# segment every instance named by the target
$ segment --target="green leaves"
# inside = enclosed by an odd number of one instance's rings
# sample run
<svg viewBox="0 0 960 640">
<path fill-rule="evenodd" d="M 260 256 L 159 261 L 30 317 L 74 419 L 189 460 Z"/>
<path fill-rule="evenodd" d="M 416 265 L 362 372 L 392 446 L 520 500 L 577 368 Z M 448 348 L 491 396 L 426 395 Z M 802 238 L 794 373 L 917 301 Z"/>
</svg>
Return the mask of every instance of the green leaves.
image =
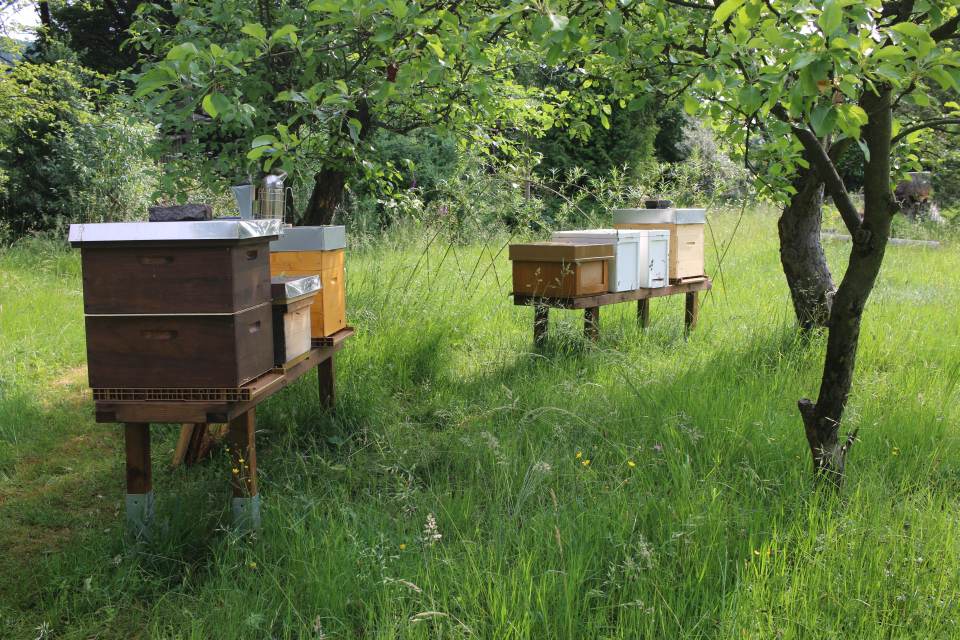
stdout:
<svg viewBox="0 0 960 640">
<path fill-rule="evenodd" d="M 261 41 L 266 40 L 266 30 L 260 23 L 247 23 L 241 28 L 241 32 Z"/>
<path fill-rule="evenodd" d="M 228 98 L 219 92 L 215 92 L 204 96 L 202 103 L 202 107 L 207 114 L 214 118 L 231 109 L 232 105 Z"/>
<path fill-rule="evenodd" d="M 725 22 L 732 14 L 745 4 L 745 0 L 725 0 L 716 9 L 713 16 L 713 22 L 717 24 Z"/>
<path fill-rule="evenodd" d="M 818 25 L 826 36 L 830 37 L 839 32 L 842 26 L 843 10 L 840 0 L 826 0 L 823 5 L 823 9 L 817 21 Z"/>
<path fill-rule="evenodd" d="M 176 74 L 166 66 L 162 65 L 157 65 L 148 70 L 138 81 L 136 90 L 134 94 L 134 98 L 140 98 L 162 87 L 164 87 L 172 83 L 176 80 Z"/>
<path fill-rule="evenodd" d="M 833 131 L 837 121 L 838 115 L 837 111 L 832 104 L 827 105 L 821 105 L 812 110 L 810 117 L 810 122 L 813 129 L 817 136 L 823 138 Z"/>
<path fill-rule="evenodd" d="M 171 48 L 166 55 L 166 59 L 175 61 L 185 59 L 191 56 L 197 55 L 198 51 L 197 47 L 191 42 L 184 42 L 186 43 L 179 44 Z"/>
</svg>

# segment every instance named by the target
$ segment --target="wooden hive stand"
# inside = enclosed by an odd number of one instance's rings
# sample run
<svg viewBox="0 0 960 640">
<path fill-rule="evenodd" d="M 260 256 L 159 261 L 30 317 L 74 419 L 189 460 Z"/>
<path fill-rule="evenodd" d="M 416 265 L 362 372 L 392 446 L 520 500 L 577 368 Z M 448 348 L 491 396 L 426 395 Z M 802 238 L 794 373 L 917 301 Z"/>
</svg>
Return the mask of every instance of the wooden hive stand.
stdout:
<svg viewBox="0 0 960 640">
<path fill-rule="evenodd" d="M 126 444 L 126 514 L 128 526 L 135 535 L 141 536 L 149 533 L 154 510 L 152 479 L 150 430 L 151 424 L 164 423 L 194 425 L 205 430 L 208 424 L 227 424 L 225 437 L 231 461 L 230 475 L 233 494 L 232 510 L 235 527 L 242 530 L 257 529 L 260 523 L 260 497 L 257 485 L 255 431 L 256 425 L 255 412 L 258 405 L 312 370 L 317 368 L 320 403 L 326 408 L 333 409 L 335 397 L 334 357 L 355 330 L 348 327 L 329 337 L 326 344 L 312 348 L 306 356 L 289 366 L 271 371 L 237 389 L 126 389 L 94 389 L 96 421 L 102 423 L 123 423 Z"/>
<path fill-rule="evenodd" d="M 712 282 L 707 276 L 696 280 L 691 280 L 658 288 L 645 288 L 629 291 L 566 298 L 534 296 L 513 293 L 514 304 L 520 306 L 534 306 L 534 319 L 533 332 L 535 346 L 542 346 L 546 341 L 550 309 L 582 309 L 584 313 L 584 332 L 587 339 L 596 340 L 599 336 L 600 307 L 607 305 L 624 302 L 637 301 L 638 323 L 644 328 L 649 327 L 650 315 L 650 299 L 675 295 L 685 295 L 684 327 L 687 334 L 697 325 L 699 306 L 699 292 L 711 290 Z"/>
</svg>

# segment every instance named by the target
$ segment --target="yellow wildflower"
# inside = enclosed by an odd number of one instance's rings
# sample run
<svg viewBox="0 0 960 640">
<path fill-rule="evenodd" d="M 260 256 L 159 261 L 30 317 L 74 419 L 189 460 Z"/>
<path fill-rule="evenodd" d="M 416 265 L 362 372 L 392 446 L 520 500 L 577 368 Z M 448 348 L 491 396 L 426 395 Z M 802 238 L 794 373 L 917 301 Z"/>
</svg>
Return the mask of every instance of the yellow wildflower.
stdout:
<svg viewBox="0 0 960 640">
<path fill-rule="evenodd" d="M 627 463 L 628 466 L 632 468 L 636 467 L 636 463 L 632 460 L 628 460 Z"/>
<path fill-rule="evenodd" d="M 582 455 L 582 451 L 577 451 L 575 455 L 576 460 L 577 459 L 581 459 L 583 454 Z"/>
<path fill-rule="evenodd" d="M 590 465 L 591 461 L 590 459 L 585 459 L 581 461 L 581 464 L 586 467 Z"/>
<path fill-rule="evenodd" d="M 404 543 L 400 543 L 399 548 L 402 551 L 406 549 L 406 544 Z"/>
</svg>

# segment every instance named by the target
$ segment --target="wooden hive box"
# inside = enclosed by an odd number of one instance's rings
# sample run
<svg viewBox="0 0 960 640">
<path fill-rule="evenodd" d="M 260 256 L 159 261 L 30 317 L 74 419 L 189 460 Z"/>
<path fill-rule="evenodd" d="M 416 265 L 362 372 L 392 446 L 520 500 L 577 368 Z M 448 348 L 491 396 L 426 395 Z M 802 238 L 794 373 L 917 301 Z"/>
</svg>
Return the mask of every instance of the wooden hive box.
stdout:
<svg viewBox="0 0 960 640">
<path fill-rule="evenodd" d="M 654 230 L 667 230 L 670 234 L 669 246 L 670 254 L 669 277 L 672 282 L 703 278 L 705 274 L 704 250 L 705 244 L 705 209 L 617 209 L 613 211 L 614 228 L 621 229 Z"/>
<path fill-rule="evenodd" d="M 89 383 L 95 388 L 235 388 L 269 371 L 273 367 L 272 320 L 270 304 L 269 242 L 279 234 L 281 222 L 269 220 L 246 221 L 218 220 L 191 222 L 121 223 L 71 225 L 70 242 L 81 250 L 83 276 Z"/>
<path fill-rule="evenodd" d="M 546 242 L 515 244 L 509 246 L 509 257 L 513 264 L 513 292 L 518 295 L 545 297 L 574 297 L 606 293 L 610 287 L 608 262 L 614 255 L 614 247 L 610 244 L 581 244 Z"/>
<path fill-rule="evenodd" d="M 298 277 L 303 276 L 320 275 L 321 289 L 310 309 L 312 337 L 319 338 L 330 336 L 346 327 L 345 300 L 345 235 L 343 226 L 323 227 L 293 227 L 285 229 L 283 237 L 271 243 L 270 268 L 272 276 Z"/>
<path fill-rule="evenodd" d="M 88 372 L 90 387 L 98 388 L 236 388 L 269 371 L 274 366 L 271 307 L 269 302 L 234 314 L 118 315 L 86 316 Z"/>
<path fill-rule="evenodd" d="M 273 321 L 274 365 L 279 366 L 289 366 L 309 353 L 311 346 L 311 308 L 321 290 L 320 277 L 315 275 L 302 277 L 276 277 L 272 279 L 273 297 Z"/>
</svg>

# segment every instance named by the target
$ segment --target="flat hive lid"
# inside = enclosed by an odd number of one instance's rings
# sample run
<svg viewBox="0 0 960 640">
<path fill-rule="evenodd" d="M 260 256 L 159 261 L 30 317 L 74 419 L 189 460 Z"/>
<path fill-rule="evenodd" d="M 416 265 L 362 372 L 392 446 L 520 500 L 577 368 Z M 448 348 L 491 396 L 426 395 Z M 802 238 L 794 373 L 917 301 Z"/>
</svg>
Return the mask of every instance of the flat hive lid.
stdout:
<svg viewBox="0 0 960 640">
<path fill-rule="evenodd" d="M 315 294 L 322 289 L 322 286 L 319 274 L 310 276 L 294 277 L 277 276 L 271 278 L 271 294 L 274 301 L 288 301 L 305 296 Z"/>
<path fill-rule="evenodd" d="M 615 229 L 590 229 L 586 230 L 577 230 L 557 231 L 552 234 L 552 240 L 564 242 L 577 241 L 587 243 L 613 243 L 624 240 L 639 238 L 639 236 L 633 235 L 627 230 L 622 231 Z"/>
<path fill-rule="evenodd" d="M 278 237 L 281 232 L 282 221 L 271 219 L 259 220 L 226 220 L 162 222 L 90 223 L 70 225 L 69 240 L 72 246 L 100 243 L 135 242 L 183 242 L 236 241 L 261 238 L 267 239 Z"/>
<path fill-rule="evenodd" d="M 346 244 L 345 226 L 333 225 L 326 226 L 304 226 L 284 228 L 281 237 L 271 243 L 270 248 L 271 252 L 318 251 L 327 251 L 345 248 Z"/>
<path fill-rule="evenodd" d="M 509 248 L 509 260 L 526 261 L 555 262 L 583 262 L 610 259 L 614 257 L 614 245 L 610 244 L 559 242 L 538 242 L 534 243 L 512 244 Z"/>
<path fill-rule="evenodd" d="M 691 208 L 685 209 L 667 208 L 669 209 L 613 209 L 613 220 L 615 224 L 705 224 L 705 209 L 695 209 Z"/>
</svg>

